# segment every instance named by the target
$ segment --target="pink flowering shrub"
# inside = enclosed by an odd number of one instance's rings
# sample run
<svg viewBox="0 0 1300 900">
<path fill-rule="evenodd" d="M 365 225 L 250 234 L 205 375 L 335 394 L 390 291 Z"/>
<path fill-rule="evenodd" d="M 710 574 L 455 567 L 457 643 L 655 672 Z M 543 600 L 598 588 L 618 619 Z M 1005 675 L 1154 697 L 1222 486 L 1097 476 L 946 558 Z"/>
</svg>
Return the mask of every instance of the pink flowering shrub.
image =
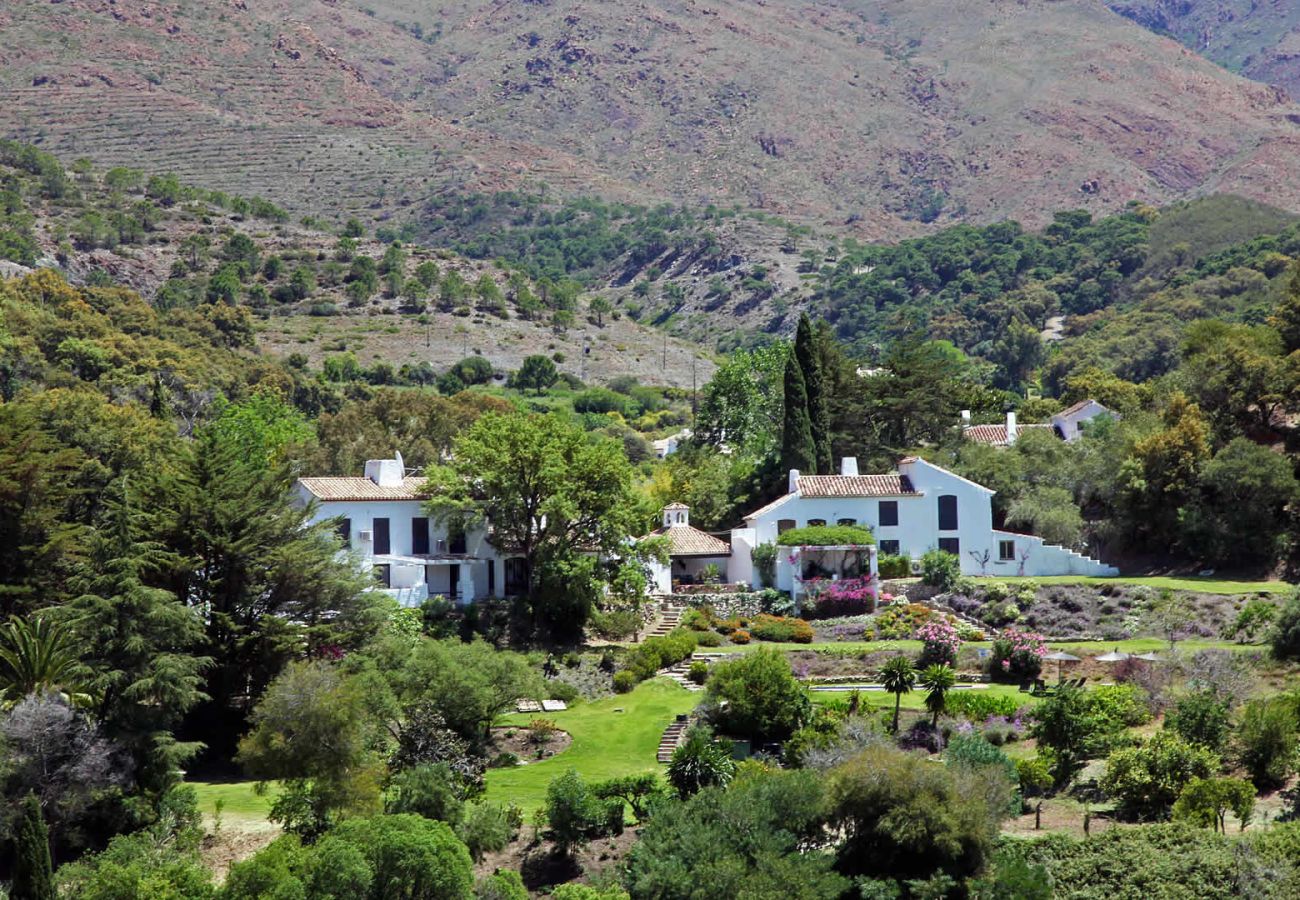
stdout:
<svg viewBox="0 0 1300 900">
<path fill-rule="evenodd" d="M 806 579 L 804 584 L 812 600 L 812 608 L 806 612 L 810 618 L 830 618 L 863 615 L 874 611 L 877 597 L 877 585 L 869 575 L 857 578 L 833 581 Z"/>
<path fill-rule="evenodd" d="M 1038 633 L 1020 630 L 1014 627 L 1007 627 L 994 640 L 990 656 L 989 673 L 994 680 L 1017 682 L 1035 679 L 1041 674 L 1043 656 L 1048 652 L 1045 637 Z"/>
<path fill-rule="evenodd" d="M 962 642 L 954 625 L 945 618 L 935 617 L 925 623 L 918 628 L 915 635 L 916 639 L 923 641 L 924 645 L 919 663 L 923 667 L 932 664 L 955 665 L 958 651 Z"/>
</svg>

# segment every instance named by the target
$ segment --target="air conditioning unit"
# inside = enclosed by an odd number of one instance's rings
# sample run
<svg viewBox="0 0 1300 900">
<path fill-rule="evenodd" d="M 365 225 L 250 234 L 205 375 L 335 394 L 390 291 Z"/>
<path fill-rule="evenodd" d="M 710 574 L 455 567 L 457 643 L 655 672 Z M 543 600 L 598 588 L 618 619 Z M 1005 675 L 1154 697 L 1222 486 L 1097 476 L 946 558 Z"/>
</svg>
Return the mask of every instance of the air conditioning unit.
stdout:
<svg viewBox="0 0 1300 900">
<path fill-rule="evenodd" d="M 373 542 L 373 532 L 369 530 L 363 530 L 359 532 L 359 538 L 361 542 Z"/>
<path fill-rule="evenodd" d="M 912 575 L 922 575 L 922 561 L 915 559 L 911 559 L 909 565 L 910 571 Z"/>
</svg>

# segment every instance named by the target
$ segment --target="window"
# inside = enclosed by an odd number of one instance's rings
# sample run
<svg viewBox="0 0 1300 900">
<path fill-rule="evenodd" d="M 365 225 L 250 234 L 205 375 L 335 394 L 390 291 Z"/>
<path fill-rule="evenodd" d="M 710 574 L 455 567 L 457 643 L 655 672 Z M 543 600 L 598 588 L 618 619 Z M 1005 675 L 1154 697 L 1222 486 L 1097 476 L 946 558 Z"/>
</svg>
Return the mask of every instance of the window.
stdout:
<svg viewBox="0 0 1300 900">
<path fill-rule="evenodd" d="M 505 561 L 505 596 L 519 596 L 527 593 L 528 585 L 527 564 L 524 558 L 510 558 Z"/>
<path fill-rule="evenodd" d="M 412 555 L 428 555 L 430 550 L 429 531 L 429 521 L 427 517 L 413 517 L 411 521 L 412 537 Z"/>
<path fill-rule="evenodd" d="M 889 501 L 880 501 L 879 506 L 879 526 L 898 526 L 898 502 L 893 500 Z"/>
<path fill-rule="evenodd" d="M 880 540 L 878 547 L 879 555 L 897 556 L 900 555 L 900 542 L 897 540 Z"/>
<path fill-rule="evenodd" d="M 338 521 L 337 532 L 339 537 L 345 548 L 351 548 L 351 518 L 343 518 Z"/>
<path fill-rule="evenodd" d="M 960 555 L 960 544 L 958 538 L 940 538 L 938 541 L 938 549 L 945 552 L 955 555 Z"/>
<path fill-rule="evenodd" d="M 826 520 L 822 519 L 810 519 L 806 522 L 808 527 L 820 527 L 826 525 Z"/>
<path fill-rule="evenodd" d="M 489 560 L 487 566 L 487 593 L 489 597 L 495 596 L 496 584 L 496 568 L 495 561 Z"/>
<path fill-rule="evenodd" d="M 777 527 L 778 534 L 780 534 L 793 529 L 797 526 L 795 520 L 787 519 L 778 520 Z"/>
<path fill-rule="evenodd" d="M 376 580 L 385 588 L 391 587 L 391 565 L 381 565 L 374 568 Z"/>
<path fill-rule="evenodd" d="M 957 497 L 953 495 L 940 495 L 938 501 L 939 531 L 949 531 L 958 529 L 958 514 Z"/>
<path fill-rule="evenodd" d="M 1012 540 L 1001 540 L 999 543 L 999 553 L 998 557 L 1000 561 L 1010 561 L 1015 559 L 1015 542 Z"/>
<path fill-rule="evenodd" d="M 390 522 L 388 518 L 374 518 L 373 523 L 373 553 L 377 555 L 384 555 L 391 553 L 390 532 Z"/>
<path fill-rule="evenodd" d="M 453 554 L 467 554 L 467 549 L 466 532 L 459 524 L 453 523 L 448 525 L 449 552 Z"/>
<path fill-rule="evenodd" d="M 857 520 L 853 518 L 841 518 L 837 520 L 837 526 L 846 526 L 853 527 L 857 525 Z"/>
</svg>

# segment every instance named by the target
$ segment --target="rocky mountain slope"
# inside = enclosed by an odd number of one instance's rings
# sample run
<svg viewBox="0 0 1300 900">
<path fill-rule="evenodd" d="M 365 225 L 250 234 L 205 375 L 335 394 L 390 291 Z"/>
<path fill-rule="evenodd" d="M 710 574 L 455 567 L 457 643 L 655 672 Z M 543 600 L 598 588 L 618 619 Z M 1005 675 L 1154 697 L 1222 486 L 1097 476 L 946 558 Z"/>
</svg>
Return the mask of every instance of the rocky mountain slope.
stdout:
<svg viewBox="0 0 1300 900">
<path fill-rule="evenodd" d="M 1158 33 L 1169 35 L 1188 47 L 1231 70 L 1258 81 L 1283 87 L 1294 97 L 1300 97 L 1300 5 L 1293 2 L 1260 2 L 1256 0 L 1110 0 L 1109 5 L 1113 10 Z"/>
<path fill-rule="evenodd" d="M 646 0 L 642 2 L 452 0 L 434 7 L 420 0 L 168 0 L 146 4 L 93 0 L 16 0 L 0 8 L 0 133 L 45 145 L 62 156 L 178 173 L 191 182 L 269 197 L 296 212 L 384 219 L 423 216 L 448 193 L 536 188 L 631 201 L 736 204 L 878 240 L 958 220 L 988 221 L 1008 216 L 1039 224 L 1055 210 L 1080 204 L 1100 213 L 1136 199 L 1157 202 L 1210 191 L 1231 191 L 1300 209 L 1300 185 L 1287 177 L 1300 161 L 1300 108 L 1272 89 L 1240 79 L 1090 0 Z"/>
</svg>

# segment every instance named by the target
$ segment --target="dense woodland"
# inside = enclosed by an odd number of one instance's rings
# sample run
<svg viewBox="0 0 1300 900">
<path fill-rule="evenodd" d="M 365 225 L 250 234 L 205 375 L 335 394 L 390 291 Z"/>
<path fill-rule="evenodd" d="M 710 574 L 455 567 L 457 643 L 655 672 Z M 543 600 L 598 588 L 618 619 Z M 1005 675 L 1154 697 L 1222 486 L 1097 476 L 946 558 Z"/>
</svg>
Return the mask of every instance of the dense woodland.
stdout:
<svg viewBox="0 0 1300 900">
<path fill-rule="evenodd" d="M 775 591 L 764 592 L 759 616 L 698 608 L 670 635 L 631 642 L 646 624 L 646 561 L 664 558 L 662 542 L 640 541 L 666 502 L 687 502 L 696 526 L 719 531 L 784 490 L 786 469 L 828 473 L 844 455 L 880 472 L 915 451 L 997 490 L 994 514 L 1007 525 L 1132 566 L 1274 575 L 1295 565 L 1295 419 L 1300 406 L 1300 226 L 1224 202 L 1231 214 L 1137 208 L 1098 222 L 1067 212 L 1041 234 L 1004 224 L 952 230 L 888 248 L 845 244 L 807 257 L 812 293 L 788 330 L 730 354 L 698 396 L 623 379 L 584 385 L 538 353 L 508 374 L 473 356 L 445 370 L 361 366 L 348 354 L 275 358 L 256 349 L 254 324 L 271 303 L 334 278 L 363 305 L 382 290 L 436 303 L 452 275 L 416 264 L 433 256 L 388 234 L 383 257 L 339 258 L 367 238 L 358 224 L 343 226 L 331 258 L 275 262 L 242 231 L 188 247 L 152 299 L 93 275 L 70 280 L 51 267 L 0 283 L 0 707 L 0 834 L 11 897 L 522 898 L 561 883 L 551 896 L 573 900 L 742 896 L 827 898 L 1050 897 L 1142 896 L 1171 883 L 1198 897 L 1293 897 L 1300 888 L 1300 831 L 1285 822 L 1230 835 L 1226 816 L 1246 827 L 1259 796 L 1293 819 L 1299 705 L 1291 685 L 1300 648 L 1300 601 L 1256 598 L 1231 609 L 1233 637 L 1258 649 L 1252 656 L 1218 647 L 1181 659 L 1165 683 L 1139 667 L 1111 690 L 1061 689 L 1023 715 L 1014 696 L 956 697 L 955 675 L 986 636 L 916 603 L 831 617 L 818 633 Z M 459 611 L 438 600 L 399 610 L 344 557 L 329 525 L 308 527 L 289 490 L 301 474 L 358 474 L 366 459 L 397 451 L 429 477 L 429 514 L 449 522 L 484 520 L 529 562 L 526 594 Z M 469 199 L 454 225 L 495 224 L 457 237 L 462 252 L 508 258 L 510 299 L 493 278 L 447 300 L 491 305 L 498 316 L 614 311 L 585 290 L 600 270 L 710 246 L 700 220 L 682 214 L 572 205 L 553 217 L 518 200 Z M 497 726 L 521 696 L 563 699 L 579 708 L 624 693 L 628 707 L 669 690 L 654 674 L 724 640 L 778 644 L 697 671 L 705 701 L 664 777 L 638 770 L 606 779 L 575 770 L 551 780 L 531 816 L 489 783 L 520 762 Z M 30 267 L 38 261 L 33 210 L 57 200 L 85 204 L 67 240 L 125 252 L 168 234 L 162 209 L 210 204 L 275 223 L 278 209 L 123 172 L 74 171 L 33 149 L 6 144 L 0 194 L 0 256 Z M 814 703 L 785 646 L 827 642 L 837 626 L 869 639 L 919 642 L 920 655 L 862 649 L 894 697 L 926 694 L 910 725 L 850 699 Z M 269 786 L 269 817 L 284 833 L 215 880 L 202 855 L 207 828 L 189 781 L 238 776 Z M 929 558 L 924 579 L 955 604 L 999 611 L 991 658 L 1019 676 L 1040 674 L 1045 640 L 1013 628 L 1037 589 L 963 583 L 949 559 Z M 1076 797 L 1107 798 L 1120 821 L 1178 820 L 1090 837 L 1000 838 L 1001 830 L 1040 797 Z M 998 422 L 1009 408 L 1031 423 L 1086 397 L 1120 413 L 1070 444 L 1034 431 L 1004 450 L 962 441 L 959 413 Z M 1134 606 L 1132 635 L 1186 638 L 1184 598 L 1155 595 Z M 539 718 L 518 727 L 540 760 L 558 728 Z M 692 426 L 680 452 L 657 461 L 647 441 Z M 618 865 L 582 874 L 591 843 L 617 849 Z M 1034 756 L 1002 753 L 1009 730 L 1037 741 Z M 736 765 L 729 739 L 748 740 L 763 753 Z M 531 849 L 522 865 L 484 863 L 524 843 Z M 1039 337 L 1054 316 L 1066 316 L 1059 342 Z"/>
</svg>

